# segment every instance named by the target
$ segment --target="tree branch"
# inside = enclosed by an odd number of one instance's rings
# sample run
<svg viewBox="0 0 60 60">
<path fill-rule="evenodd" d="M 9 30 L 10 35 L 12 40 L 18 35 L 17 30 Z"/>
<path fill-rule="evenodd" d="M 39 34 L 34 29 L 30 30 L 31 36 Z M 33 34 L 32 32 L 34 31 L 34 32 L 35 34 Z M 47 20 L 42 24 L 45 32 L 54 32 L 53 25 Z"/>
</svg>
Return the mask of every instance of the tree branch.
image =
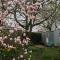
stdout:
<svg viewBox="0 0 60 60">
<path fill-rule="evenodd" d="M 2 10 L 6 10 L 3 4 L 4 0 L 1 0 L 2 6 Z"/>
<path fill-rule="evenodd" d="M 55 12 L 54 10 L 49 16 L 42 21 L 38 23 L 32 25 L 33 27 L 37 25 L 44 23 L 43 22 L 48 20 L 50 16 L 53 16 Z"/>
<path fill-rule="evenodd" d="M 26 27 L 19 22 L 18 21 L 16 17 L 16 7 L 18 6 L 15 6 L 14 12 L 14 16 L 15 20 L 19 25 L 20 26 L 24 28 Z"/>
</svg>

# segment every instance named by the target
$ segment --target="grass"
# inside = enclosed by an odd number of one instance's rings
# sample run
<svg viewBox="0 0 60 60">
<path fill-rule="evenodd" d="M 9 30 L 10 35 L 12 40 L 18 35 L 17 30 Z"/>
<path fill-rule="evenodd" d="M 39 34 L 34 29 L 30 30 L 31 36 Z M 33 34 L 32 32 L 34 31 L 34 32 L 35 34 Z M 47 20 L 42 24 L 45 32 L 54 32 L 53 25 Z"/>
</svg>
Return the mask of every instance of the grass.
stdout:
<svg viewBox="0 0 60 60">
<path fill-rule="evenodd" d="M 31 56 L 32 54 L 31 60 L 60 60 L 60 48 L 51 48 L 47 47 L 41 48 L 34 46 L 29 46 L 29 48 L 27 49 L 32 50 Z M 16 50 L 11 50 L 9 51 L 0 49 L 0 57 L 5 57 L 7 57 L 2 59 L 5 60 L 12 60 L 10 58 L 14 57 L 13 56 L 17 57 L 18 55 L 19 52 L 20 54 L 20 49 Z M 0 60 L 2 60 L 1 58 Z M 18 50 L 19 50 L 19 51 L 18 52 Z M 4 56 L 4 55 L 5 55 L 6 56 Z"/>
<path fill-rule="evenodd" d="M 33 53 L 32 51 L 32 56 L 31 60 L 60 60 L 60 48 L 49 48 L 47 47 L 43 48 L 39 48 L 32 46 L 28 47 L 31 49 L 32 49 Z"/>
</svg>

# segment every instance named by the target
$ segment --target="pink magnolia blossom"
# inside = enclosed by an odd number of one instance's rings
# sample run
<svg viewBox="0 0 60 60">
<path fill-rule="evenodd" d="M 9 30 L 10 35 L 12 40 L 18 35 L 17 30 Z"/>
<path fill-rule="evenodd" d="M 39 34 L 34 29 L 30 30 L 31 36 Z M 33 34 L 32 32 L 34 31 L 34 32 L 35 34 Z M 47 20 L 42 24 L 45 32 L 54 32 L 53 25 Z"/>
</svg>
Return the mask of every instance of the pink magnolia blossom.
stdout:
<svg viewBox="0 0 60 60">
<path fill-rule="evenodd" d="M 13 29 L 16 31 L 19 29 L 15 28 Z"/>
<path fill-rule="evenodd" d="M 0 40 L 4 39 L 2 38 L 4 37 L 0 37 Z"/>
</svg>

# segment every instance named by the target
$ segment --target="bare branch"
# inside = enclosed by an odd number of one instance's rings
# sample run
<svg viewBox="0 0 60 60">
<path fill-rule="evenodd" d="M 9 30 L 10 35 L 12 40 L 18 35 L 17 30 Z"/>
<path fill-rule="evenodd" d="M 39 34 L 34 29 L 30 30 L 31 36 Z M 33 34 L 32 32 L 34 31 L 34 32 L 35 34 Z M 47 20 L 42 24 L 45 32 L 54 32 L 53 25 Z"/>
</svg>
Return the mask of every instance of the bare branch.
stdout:
<svg viewBox="0 0 60 60">
<path fill-rule="evenodd" d="M 18 21 L 16 17 L 16 7 L 18 6 L 15 6 L 14 15 L 15 20 L 19 25 L 20 26 L 24 28 L 26 27 L 19 22 Z"/>
</svg>

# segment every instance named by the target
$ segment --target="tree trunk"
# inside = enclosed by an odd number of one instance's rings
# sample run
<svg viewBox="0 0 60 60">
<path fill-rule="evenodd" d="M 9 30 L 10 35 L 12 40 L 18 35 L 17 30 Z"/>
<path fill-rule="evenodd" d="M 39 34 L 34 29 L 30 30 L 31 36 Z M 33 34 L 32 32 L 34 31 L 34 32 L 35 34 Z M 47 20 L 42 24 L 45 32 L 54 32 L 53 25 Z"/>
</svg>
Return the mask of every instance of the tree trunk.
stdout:
<svg viewBox="0 0 60 60">
<path fill-rule="evenodd" d="M 30 20 L 30 33 L 32 30 L 32 20 Z"/>
</svg>

